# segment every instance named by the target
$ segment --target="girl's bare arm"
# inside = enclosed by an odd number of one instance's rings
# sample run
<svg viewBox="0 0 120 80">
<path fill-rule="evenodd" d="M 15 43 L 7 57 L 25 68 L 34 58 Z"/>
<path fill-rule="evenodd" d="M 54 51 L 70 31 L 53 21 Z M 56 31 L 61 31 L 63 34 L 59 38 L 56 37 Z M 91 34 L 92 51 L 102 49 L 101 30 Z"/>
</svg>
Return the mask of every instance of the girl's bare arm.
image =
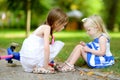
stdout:
<svg viewBox="0 0 120 80">
<path fill-rule="evenodd" d="M 100 48 L 99 50 L 95 50 L 88 48 L 90 47 L 85 46 L 84 49 L 86 52 L 90 52 L 95 55 L 102 56 L 105 54 L 106 50 L 107 38 L 103 36 L 99 38 L 99 42 Z"/>
</svg>

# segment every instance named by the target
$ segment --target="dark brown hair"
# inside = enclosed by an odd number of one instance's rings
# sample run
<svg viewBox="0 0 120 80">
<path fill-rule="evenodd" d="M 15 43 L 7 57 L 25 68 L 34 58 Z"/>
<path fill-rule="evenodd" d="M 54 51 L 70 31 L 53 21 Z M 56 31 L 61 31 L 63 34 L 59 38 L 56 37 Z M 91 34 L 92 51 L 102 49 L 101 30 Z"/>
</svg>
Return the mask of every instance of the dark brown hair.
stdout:
<svg viewBox="0 0 120 80">
<path fill-rule="evenodd" d="M 61 24 L 69 22 L 68 21 L 68 17 L 66 13 L 64 12 L 59 8 L 53 8 L 48 14 L 45 24 L 46 22 L 50 27 L 51 25 L 51 37 L 53 33 L 53 32 L 56 27 L 54 26 L 53 26 L 56 21 L 59 25 Z M 59 27 L 59 26 L 58 25 L 58 27 Z"/>
</svg>

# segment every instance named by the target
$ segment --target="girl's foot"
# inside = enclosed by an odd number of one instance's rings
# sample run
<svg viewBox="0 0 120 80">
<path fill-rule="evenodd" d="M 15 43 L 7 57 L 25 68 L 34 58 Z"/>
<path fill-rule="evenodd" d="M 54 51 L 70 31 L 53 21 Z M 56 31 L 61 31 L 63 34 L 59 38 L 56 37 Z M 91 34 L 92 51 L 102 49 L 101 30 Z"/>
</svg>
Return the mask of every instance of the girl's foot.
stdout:
<svg viewBox="0 0 120 80">
<path fill-rule="evenodd" d="M 58 71 L 63 72 L 68 72 L 75 71 L 74 65 L 68 64 L 70 63 L 65 62 L 65 65 L 62 67 L 58 69 Z"/>
<path fill-rule="evenodd" d="M 55 72 L 54 68 L 50 67 L 47 68 L 47 69 L 43 67 L 36 67 L 33 69 L 33 73 L 38 74 L 44 74 L 51 73 L 51 74 L 55 73 Z"/>
<path fill-rule="evenodd" d="M 56 64 L 55 69 L 56 70 L 60 71 L 58 70 L 63 67 L 64 65 L 65 67 L 65 63 L 61 63 L 63 64 Z"/>
</svg>

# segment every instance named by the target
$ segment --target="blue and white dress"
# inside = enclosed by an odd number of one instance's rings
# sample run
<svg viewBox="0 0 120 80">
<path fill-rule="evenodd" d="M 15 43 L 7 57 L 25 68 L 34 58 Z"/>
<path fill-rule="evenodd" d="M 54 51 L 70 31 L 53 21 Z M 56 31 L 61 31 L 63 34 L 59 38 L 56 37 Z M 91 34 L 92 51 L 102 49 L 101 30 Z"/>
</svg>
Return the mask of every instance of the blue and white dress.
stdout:
<svg viewBox="0 0 120 80">
<path fill-rule="evenodd" d="M 110 49 L 110 41 L 107 37 L 108 41 L 106 44 L 106 48 L 107 46 L 106 52 L 104 56 L 99 56 L 95 55 L 90 52 L 87 53 L 87 63 L 89 67 L 94 68 L 104 68 L 110 66 L 114 64 L 114 57 L 113 57 L 111 52 Z M 92 42 L 87 43 L 87 46 L 92 49 L 97 50 L 101 49 L 100 48 L 99 42 L 99 38 L 95 38 Z M 103 36 L 107 36 L 103 33 L 100 37 Z"/>
</svg>

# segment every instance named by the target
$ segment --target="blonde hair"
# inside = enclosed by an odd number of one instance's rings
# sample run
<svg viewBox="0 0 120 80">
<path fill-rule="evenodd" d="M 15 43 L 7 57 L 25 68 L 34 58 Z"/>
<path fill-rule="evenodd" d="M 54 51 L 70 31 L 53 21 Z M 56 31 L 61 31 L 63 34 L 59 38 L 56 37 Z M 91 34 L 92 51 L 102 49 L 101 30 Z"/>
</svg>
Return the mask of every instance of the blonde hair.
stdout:
<svg viewBox="0 0 120 80">
<path fill-rule="evenodd" d="M 98 30 L 106 34 L 109 39 L 110 37 L 108 33 L 105 25 L 101 17 L 97 15 L 93 15 L 87 18 L 82 19 L 83 25 L 84 25 L 89 22 L 92 22 L 88 25 L 91 26 L 95 26 L 99 29 Z"/>
</svg>

